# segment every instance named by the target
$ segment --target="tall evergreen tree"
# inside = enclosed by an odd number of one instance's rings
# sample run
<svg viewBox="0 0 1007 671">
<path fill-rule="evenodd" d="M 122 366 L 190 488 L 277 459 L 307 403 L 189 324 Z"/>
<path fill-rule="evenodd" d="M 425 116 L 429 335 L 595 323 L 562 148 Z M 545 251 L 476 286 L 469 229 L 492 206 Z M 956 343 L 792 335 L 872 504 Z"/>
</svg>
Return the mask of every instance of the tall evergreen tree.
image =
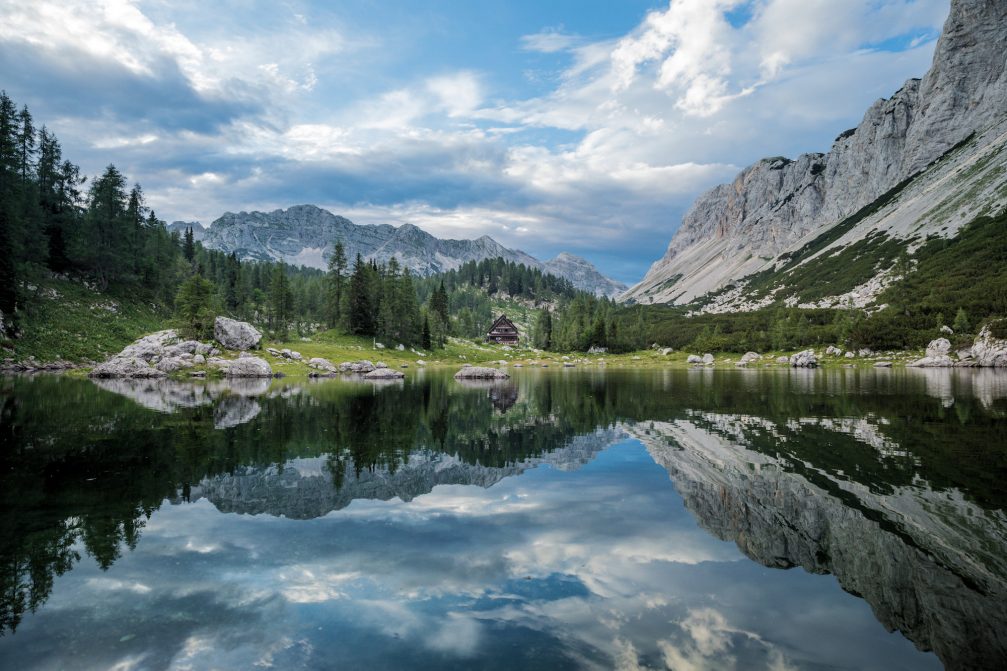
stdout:
<svg viewBox="0 0 1007 671">
<path fill-rule="evenodd" d="M 289 324 L 291 320 L 294 302 L 290 287 L 285 265 L 281 262 L 275 266 L 270 286 L 269 300 L 270 306 L 270 325 L 279 338 L 286 338 L 288 334 Z"/>
<path fill-rule="evenodd" d="M 195 260 L 195 246 L 194 235 L 191 225 L 185 229 L 183 244 L 183 256 L 187 261 L 192 262 Z"/>
<path fill-rule="evenodd" d="M 353 272 L 349 282 L 348 303 L 349 310 L 348 321 L 350 333 L 358 335 L 374 335 L 374 316 L 369 283 L 369 268 L 358 252 L 355 260 Z"/>
<path fill-rule="evenodd" d="M 334 246 L 333 253 L 328 262 L 329 297 L 328 316 L 328 323 L 330 328 L 335 328 L 341 324 L 344 295 L 345 274 L 347 267 L 347 259 L 342 241 L 337 241 Z"/>
</svg>

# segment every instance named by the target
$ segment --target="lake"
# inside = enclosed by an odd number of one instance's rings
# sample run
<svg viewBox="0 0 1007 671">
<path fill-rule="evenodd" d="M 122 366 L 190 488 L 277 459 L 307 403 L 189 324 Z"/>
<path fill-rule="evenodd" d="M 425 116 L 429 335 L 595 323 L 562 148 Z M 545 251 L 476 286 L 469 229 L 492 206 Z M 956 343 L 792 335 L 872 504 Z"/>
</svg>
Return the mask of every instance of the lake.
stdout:
<svg viewBox="0 0 1007 671">
<path fill-rule="evenodd" d="M 502 383 L 458 382 L 445 371 L 411 371 L 404 382 L 378 384 L 347 380 L 198 382 L 92 381 L 47 377 L 0 379 L 0 669 L 638 669 L 940 669 L 1002 668 L 1007 646 L 1007 374 L 989 370 L 524 370 Z"/>
</svg>

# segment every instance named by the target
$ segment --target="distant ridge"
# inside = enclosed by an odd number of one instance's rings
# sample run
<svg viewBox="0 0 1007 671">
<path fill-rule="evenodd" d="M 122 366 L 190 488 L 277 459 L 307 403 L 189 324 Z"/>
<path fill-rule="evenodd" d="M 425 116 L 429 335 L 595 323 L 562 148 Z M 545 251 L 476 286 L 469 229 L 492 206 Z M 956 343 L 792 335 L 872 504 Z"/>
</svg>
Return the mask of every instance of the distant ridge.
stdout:
<svg viewBox="0 0 1007 671">
<path fill-rule="evenodd" d="M 472 240 L 440 239 L 409 223 L 398 227 L 387 225 L 360 225 L 314 205 L 305 204 L 267 212 L 225 213 L 205 229 L 193 227 L 194 232 L 207 248 L 236 253 L 240 259 L 263 260 L 281 260 L 292 264 L 324 269 L 335 241 L 341 240 L 351 261 L 358 253 L 366 259 L 383 263 L 395 257 L 401 265 L 420 275 L 429 275 L 458 268 L 465 262 L 499 257 L 569 279 L 577 288 L 602 296 L 615 296 L 626 289 L 625 285 L 605 277 L 589 262 L 573 255 L 564 253 L 544 263 L 522 251 L 509 249 L 487 236 Z M 173 222 L 169 228 L 182 232 L 193 222 Z"/>
</svg>

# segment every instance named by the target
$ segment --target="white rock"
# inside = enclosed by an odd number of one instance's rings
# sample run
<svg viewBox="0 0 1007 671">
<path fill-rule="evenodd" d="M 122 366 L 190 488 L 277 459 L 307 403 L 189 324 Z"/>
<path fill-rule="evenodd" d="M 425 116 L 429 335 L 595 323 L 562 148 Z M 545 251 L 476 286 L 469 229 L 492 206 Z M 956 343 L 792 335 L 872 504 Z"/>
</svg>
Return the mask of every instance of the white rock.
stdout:
<svg viewBox="0 0 1007 671">
<path fill-rule="evenodd" d="M 502 370 L 494 368 L 469 366 L 461 369 L 453 376 L 457 379 L 506 379 L 510 377 L 509 374 Z"/>
<path fill-rule="evenodd" d="M 940 338 L 930 342 L 926 349 L 926 357 L 934 358 L 947 356 L 951 349 L 951 343 L 945 338 Z"/>
<path fill-rule="evenodd" d="M 845 358 L 850 359 L 855 358 L 855 354 L 851 351 L 847 351 L 844 355 Z"/>
<path fill-rule="evenodd" d="M 705 353 L 702 358 L 702 363 L 709 365 L 710 364 L 714 363 L 714 356 L 710 353 Z"/>
<path fill-rule="evenodd" d="M 1007 340 L 995 338 L 992 334 L 988 324 L 980 332 L 974 342 L 971 352 L 978 364 L 985 367 L 1007 367 Z"/>
<path fill-rule="evenodd" d="M 839 348 L 835 346 L 831 345 L 826 348 L 826 355 L 831 356 L 838 356 L 842 355 L 843 351 Z"/>
<path fill-rule="evenodd" d="M 810 349 L 795 354 L 790 357 L 789 362 L 792 367 L 800 367 L 804 368 L 811 367 L 816 367 L 818 363 L 814 350 Z"/>
<path fill-rule="evenodd" d="M 262 334 L 250 324 L 225 317 L 219 316 L 215 319 L 214 328 L 214 339 L 226 349 L 238 350 L 253 349 L 257 347 L 261 341 Z"/>
<path fill-rule="evenodd" d="M 701 356 L 695 355 L 689 355 L 687 358 L 687 363 L 692 364 L 700 364 L 704 362 Z"/>
<path fill-rule="evenodd" d="M 225 377 L 247 377 L 251 378 L 268 377 L 272 377 L 273 372 L 268 362 L 261 358 L 257 357 L 248 356 L 233 361 L 229 363 L 224 371 Z"/>
<path fill-rule="evenodd" d="M 403 372 L 388 368 L 378 368 L 369 372 L 363 376 L 367 379 L 397 379 L 406 377 Z"/>
<path fill-rule="evenodd" d="M 761 360 L 761 355 L 755 352 L 750 351 L 743 355 L 739 362 L 741 364 L 746 365 L 753 362 Z"/>
<path fill-rule="evenodd" d="M 151 366 L 143 358 L 132 356 L 123 357 L 119 356 L 109 360 L 97 366 L 89 373 L 89 377 L 102 378 L 158 378 L 165 377 L 166 373 Z"/>
</svg>

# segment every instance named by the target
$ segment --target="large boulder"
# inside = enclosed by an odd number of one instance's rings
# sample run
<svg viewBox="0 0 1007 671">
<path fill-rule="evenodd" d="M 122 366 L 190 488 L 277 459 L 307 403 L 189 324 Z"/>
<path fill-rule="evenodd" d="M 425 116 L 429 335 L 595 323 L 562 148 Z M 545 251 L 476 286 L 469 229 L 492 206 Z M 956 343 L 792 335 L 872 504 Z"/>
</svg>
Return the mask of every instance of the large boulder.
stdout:
<svg viewBox="0 0 1007 671">
<path fill-rule="evenodd" d="M 761 360 L 761 355 L 755 352 L 750 351 L 743 355 L 739 362 L 746 365 Z"/>
<path fill-rule="evenodd" d="M 250 324 L 225 317 L 217 316 L 214 325 L 214 339 L 226 349 L 237 350 L 244 350 L 257 348 L 263 335 Z"/>
<path fill-rule="evenodd" d="M 325 358 L 315 357 L 308 360 L 308 366 L 315 369 L 331 373 L 337 372 L 338 370 L 336 366 Z"/>
<path fill-rule="evenodd" d="M 378 368 L 364 375 L 364 379 L 400 379 L 405 377 L 404 373 L 394 369 L 388 368 Z"/>
<path fill-rule="evenodd" d="M 795 354 L 790 357 L 789 361 L 790 367 L 808 368 L 813 367 L 817 367 L 818 363 L 817 357 L 813 349 L 809 349 Z"/>
<path fill-rule="evenodd" d="M 932 341 L 928 345 L 926 351 L 926 357 L 938 357 L 947 356 L 951 349 L 951 344 L 948 339 L 942 337 Z"/>
<path fill-rule="evenodd" d="M 926 356 L 922 358 L 907 364 L 907 366 L 914 367 L 951 367 L 956 364 L 949 355 L 951 348 L 951 343 L 945 338 L 939 338 L 929 343 L 926 350 Z"/>
<path fill-rule="evenodd" d="M 354 362 L 344 362 L 339 365 L 339 371 L 343 373 L 361 373 L 365 374 L 375 370 L 376 366 L 368 360 L 362 360 Z"/>
<path fill-rule="evenodd" d="M 844 352 L 839 348 L 835 346 L 831 345 L 826 348 L 826 356 L 841 356 Z"/>
<path fill-rule="evenodd" d="M 703 360 L 701 356 L 695 355 L 689 355 L 687 359 L 687 363 L 692 364 L 702 364 Z"/>
<path fill-rule="evenodd" d="M 268 362 L 261 358 L 250 356 L 245 356 L 230 362 L 224 369 L 224 376 L 231 378 L 261 378 L 272 377 L 273 372 Z"/>
<path fill-rule="evenodd" d="M 990 326 L 986 326 L 980 332 L 974 342 L 972 349 L 973 357 L 979 366 L 994 367 L 1007 367 L 1007 340 L 994 337 L 991 330 Z"/>
<path fill-rule="evenodd" d="M 178 342 L 178 336 L 176 331 L 170 329 L 161 331 L 142 337 L 126 347 L 118 354 L 116 358 L 139 358 L 149 362 L 156 358 L 164 356 L 168 348 Z"/>
<path fill-rule="evenodd" d="M 153 367 L 144 359 L 136 356 L 117 356 L 93 368 L 89 376 L 95 378 L 162 378 L 168 374 Z"/>
<path fill-rule="evenodd" d="M 156 365 L 157 369 L 165 373 L 170 373 L 184 368 L 188 368 L 195 365 L 194 357 L 165 356 L 158 361 Z"/>
<path fill-rule="evenodd" d="M 702 358 L 702 363 L 709 365 L 714 363 L 714 358 L 713 354 L 709 353 L 705 353 Z"/>
<path fill-rule="evenodd" d="M 455 379 L 507 379 L 510 377 L 508 373 L 500 369 L 487 367 L 468 366 L 461 369 L 454 375 Z"/>
</svg>

